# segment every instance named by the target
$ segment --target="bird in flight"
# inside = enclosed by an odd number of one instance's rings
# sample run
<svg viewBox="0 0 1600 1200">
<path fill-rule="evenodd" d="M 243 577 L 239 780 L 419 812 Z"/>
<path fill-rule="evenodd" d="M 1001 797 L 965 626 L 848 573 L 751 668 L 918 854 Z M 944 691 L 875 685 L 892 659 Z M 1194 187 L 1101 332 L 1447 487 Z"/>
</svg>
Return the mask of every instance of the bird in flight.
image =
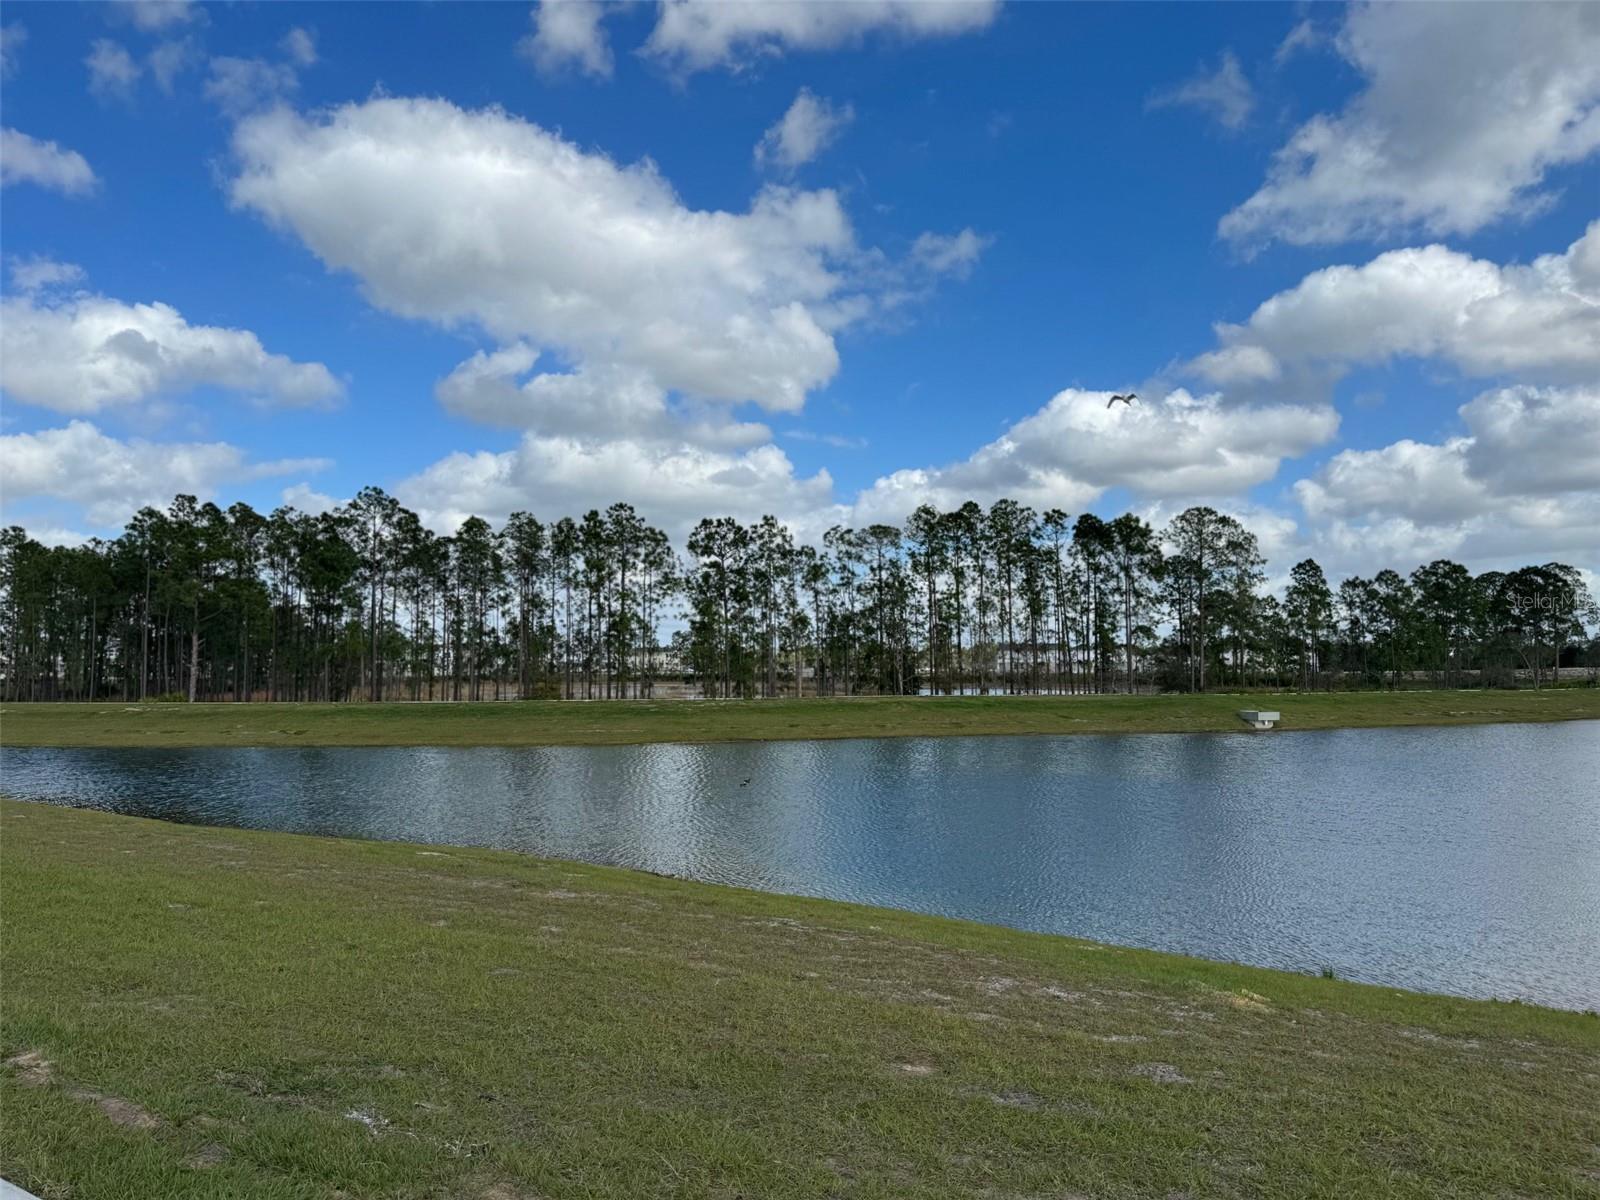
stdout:
<svg viewBox="0 0 1600 1200">
<path fill-rule="evenodd" d="M 1133 393 L 1126 394 L 1115 394 L 1108 400 L 1107 409 L 1111 408 L 1115 403 L 1120 402 L 1130 406 L 1132 402 L 1138 399 L 1137 395 Z"/>
</svg>

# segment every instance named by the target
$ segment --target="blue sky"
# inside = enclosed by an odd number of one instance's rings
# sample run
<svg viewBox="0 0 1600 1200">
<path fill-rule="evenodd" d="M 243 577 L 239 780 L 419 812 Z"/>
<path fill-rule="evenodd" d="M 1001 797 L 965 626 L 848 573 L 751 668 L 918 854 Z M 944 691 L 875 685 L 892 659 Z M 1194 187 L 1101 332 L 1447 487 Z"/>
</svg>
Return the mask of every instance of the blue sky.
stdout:
<svg viewBox="0 0 1600 1200">
<path fill-rule="evenodd" d="M 113 532 L 133 508 L 186 489 L 211 498 L 315 507 L 376 482 L 445 528 L 466 512 L 557 515 L 624 498 L 677 533 L 694 515 L 775 513 L 811 534 L 834 522 L 900 518 L 914 503 L 1013 495 L 1037 506 L 1166 516 L 1195 501 L 1235 510 L 1259 532 L 1278 572 L 1309 552 L 1336 570 L 1404 569 L 1446 553 L 1479 568 L 1550 557 L 1600 567 L 1600 231 L 1600 6 L 1343 8 L 1257 5 L 699 5 L 7 4 L 4 15 L 4 518 L 54 538 Z M 1141 405 L 1107 413 L 1106 393 L 1133 388 Z"/>
</svg>

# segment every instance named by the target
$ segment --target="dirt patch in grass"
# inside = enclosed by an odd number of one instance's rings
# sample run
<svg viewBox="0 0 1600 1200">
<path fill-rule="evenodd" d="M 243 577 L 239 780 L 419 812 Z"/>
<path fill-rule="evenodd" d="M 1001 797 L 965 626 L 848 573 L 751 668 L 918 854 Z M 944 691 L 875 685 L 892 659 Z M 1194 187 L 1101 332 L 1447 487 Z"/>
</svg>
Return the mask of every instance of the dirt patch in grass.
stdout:
<svg viewBox="0 0 1600 1200">
<path fill-rule="evenodd" d="M 125 1128 L 147 1130 L 158 1128 L 162 1123 L 158 1117 L 134 1102 L 89 1088 L 71 1086 L 63 1090 L 72 1099 L 95 1107 L 115 1125 Z M 37 1049 L 19 1052 L 5 1059 L 4 1064 L 24 1087 L 45 1088 L 57 1082 L 54 1064 Z"/>
<path fill-rule="evenodd" d="M 1192 1079 L 1181 1072 L 1170 1063 L 1142 1063 L 1130 1069 L 1130 1074 L 1159 1084 L 1170 1085 L 1193 1083 Z"/>
<path fill-rule="evenodd" d="M 345 1119 L 356 1123 L 364 1127 L 375 1137 L 380 1136 L 389 1130 L 391 1122 L 380 1114 L 368 1109 L 352 1109 L 343 1114 Z"/>
<path fill-rule="evenodd" d="M 28 1050 L 16 1054 L 4 1060 L 4 1065 L 14 1072 L 19 1082 L 28 1087 L 41 1087 L 49 1084 L 53 1077 L 53 1065 L 39 1050 Z"/>
<path fill-rule="evenodd" d="M 93 1105 L 113 1124 L 123 1128 L 148 1131 L 159 1128 L 163 1123 L 159 1117 L 134 1102 L 90 1089 L 72 1088 L 65 1093 L 75 1100 Z"/>
</svg>

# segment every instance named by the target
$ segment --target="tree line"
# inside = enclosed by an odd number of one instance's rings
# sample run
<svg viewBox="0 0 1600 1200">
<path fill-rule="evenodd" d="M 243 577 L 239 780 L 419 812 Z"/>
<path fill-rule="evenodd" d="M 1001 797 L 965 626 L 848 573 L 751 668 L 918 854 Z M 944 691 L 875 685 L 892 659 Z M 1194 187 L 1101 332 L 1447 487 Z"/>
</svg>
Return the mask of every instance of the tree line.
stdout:
<svg viewBox="0 0 1600 1200">
<path fill-rule="evenodd" d="M 15 527 L 0 532 L 0 695 L 9 700 L 425 700 L 648 697 L 685 691 L 715 697 L 1238 689 L 1258 686 L 1393 687 L 1421 678 L 1437 687 L 1555 681 L 1555 667 L 1600 665 L 1600 614 L 1578 571 L 1560 562 L 1476 575 L 1450 560 L 1331 583 L 1312 558 L 1296 564 L 1280 597 L 1267 592 L 1258 539 L 1234 517 L 1194 506 L 1158 530 L 1139 517 L 1041 512 L 1007 499 L 942 511 L 923 505 L 902 525 L 837 526 L 812 545 L 770 515 L 750 525 L 728 517 L 702 519 L 679 551 L 627 503 L 547 522 L 517 511 L 498 530 L 475 515 L 441 536 L 381 489 L 365 488 L 350 503 L 322 513 L 208 504 L 180 494 L 167 509 L 142 508 L 117 538 L 50 548 Z"/>
</svg>

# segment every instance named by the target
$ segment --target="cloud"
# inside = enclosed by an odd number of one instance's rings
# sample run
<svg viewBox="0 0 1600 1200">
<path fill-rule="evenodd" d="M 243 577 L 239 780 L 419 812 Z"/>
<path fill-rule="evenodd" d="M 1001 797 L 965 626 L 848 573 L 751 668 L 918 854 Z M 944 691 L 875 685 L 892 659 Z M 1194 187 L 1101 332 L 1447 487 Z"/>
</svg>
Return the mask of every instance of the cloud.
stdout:
<svg viewBox="0 0 1600 1200">
<path fill-rule="evenodd" d="M 210 74 L 204 87 L 204 95 L 230 116 L 238 117 L 261 108 L 270 106 L 297 91 L 299 84 L 298 72 L 294 62 L 270 62 L 261 58 L 244 59 L 218 55 L 210 60 Z"/>
<path fill-rule="evenodd" d="M 147 54 L 146 61 L 151 74 L 160 90 L 167 95 L 172 95 L 175 80 L 178 74 L 193 64 L 198 59 L 198 50 L 192 40 L 185 38 L 160 43 Z"/>
<path fill-rule="evenodd" d="M 474 421 L 497 426 L 534 430 L 541 434 L 603 440 L 620 435 L 636 439 L 728 448 L 742 447 L 770 440 L 770 431 L 764 424 L 729 421 L 724 408 L 696 413 L 669 404 L 667 395 L 644 374 L 611 367 L 583 367 L 571 372 L 549 371 L 530 376 L 538 353 L 524 342 L 487 354 L 479 352 L 459 366 L 436 386 L 436 396 L 447 410 Z"/>
<path fill-rule="evenodd" d="M 836 0 L 830 3 L 793 3 L 786 0 L 750 0 L 737 4 L 711 0 L 674 0 L 660 5 L 658 21 L 642 52 L 681 74 L 721 67 L 738 70 L 764 58 L 779 56 L 791 50 L 825 50 L 858 43 L 877 32 L 906 40 L 957 35 L 988 28 L 999 10 L 998 0 Z"/>
<path fill-rule="evenodd" d="M 254 332 L 190 324 L 172 307 L 164 303 L 129 304 L 102 296 L 80 293 L 62 297 L 34 293 L 0 300 L 0 384 L 9 398 L 66 413 L 87 414 L 207 386 L 219 387 L 275 405 L 300 406 L 327 403 L 341 396 L 343 388 L 322 363 L 299 363 L 265 350 Z"/>
<path fill-rule="evenodd" d="M 925 232 L 916 238 L 911 249 L 911 261 L 935 275 L 951 275 L 961 279 L 970 275 L 982 253 L 992 242 L 992 238 L 978 234 L 969 227 L 954 235 L 943 235 Z"/>
<path fill-rule="evenodd" d="M 116 0 L 109 10 L 112 14 L 124 17 L 141 31 L 154 32 L 204 19 L 204 10 L 192 0 Z"/>
<path fill-rule="evenodd" d="M 91 540 L 90 535 L 57 526 L 40 526 L 33 520 L 28 520 L 26 526 L 28 538 L 48 547 L 64 547 L 75 548 L 85 545 Z"/>
<path fill-rule="evenodd" d="M 950 508 L 972 498 L 986 503 L 1004 495 L 1041 508 L 1082 509 L 1112 487 L 1124 487 L 1146 498 L 1231 496 L 1274 477 L 1283 459 L 1296 457 L 1334 437 L 1340 421 L 1328 406 L 1283 404 L 1230 405 L 1217 395 L 1196 397 L 1180 389 L 1158 399 L 1143 397 L 1131 406 L 1108 407 L 1110 392 L 1067 389 L 963 461 L 944 467 L 897 471 L 876 481 L 855 503 L 861 519 L 898 520 L 923 501 Z"/>
<path fill-rule="evenodd" d="M 848 104 L 838 106 L 803 87 L 783 117 L 766 131 L 754 150 L 755 163 L 760 167 L 791 171 L 814 159 L 837 139 L 842 130 L 854 119 L 854 108 Z"/>
<path fill-rule="evenodd" d="M 1179 106 L 1194 107 L 1207 113 L 1226 129 L 1235 132 L 1244 126 L 1254 110 L 1255 98 L 1253 90 L 1233 50 L 1225 50 L 1217 69 L 1211 73 L 1202 72 L 1184 83 L 1151 96 L 1145 105 L 1148 110 Z"/>
<path fill-rule="evenodd" d="M 1459 410 L 1472 438 L 1465 455 L 1468 473 L 1496 495 L 1550 495 L 1587 489 L 1600 494 L 1600 384 L 1566 389 L 1514 386 L 1483 393 Z"/>
<path fill-rule="evenodd" d="M 1319 30 L 1311 19 L 1307 17 L 1300 20 L 1281 41 L 1274 54 L 1274 64 L 1281 67 L 1298 54 L 1317 49 L 1327 42 L 1327 36 Z"/>
<path fill-rule="evenodd" d="M 295 459 L 252 463 L 244 451 L 227 443 L 157 443 L 135 438 L 125 442 L 107 435 L 90 422 L 76 419 L 63 428 L 0 436 L 0 471 L 5 475 L 7 503 L 40 498 L 82 505 L 89 523 L 99 527 L 117 527 L 142 506 L 167 504 L 175 494 L 188 493 L 206 499 L 242 481 L 321 470 L 331 464 L 322 459 Z"/>
<path fill-rule="evenodd" d="M 1194 360 L 1190 367 L 1215 384 L 1228 386 L 1277 382 L 1292 370 L 1318 366 L 1339 370 L 1352 365 L 1385 363 L 1400 356 L 1444 360 L 1468 377 L 1502 376 L 1559 381 L 1600 377 L 1600 220 L 1563 253 L 1540 256 L 1530 265 L 1501 266 L 1437 245 L 1390 251 L 1359 267 L 1335 266 L 1314 272 L 1297 285 L 1266 300 L 1243 325 L 1218 324 L 1219 348 Z"/>
<path fill-rule="evenodd" d="M 91 93 L 102 99 L 115 98 L 130 99 L 143 70 L 126 48 L 111 39 L 101 38 L 95 40 L 84 62 L 89 71 Z"/>
<path fill-rule="evenodd" d="M 624 437 L 596 440 L 528 433 L 514 449 L 500 453 L 454 453 L 397 485 L 394 493 L 435 529 L 452 530 L 468 515 L 477 514 L 497 523 L 518 508 L 551 515 L 579 513 L 620 500 L 629 502 L 680 540 L 702 516 L 726 514 L 750 522 L 769 512 L 803 527 L 832 505 L 832 480 L 826 471 L 798 478 L 788 457 L 774 445 L 764 445 L 737 452 L 681 443 Z"/>
<path fill-rule="evenodd" d="M 1600 565 L 1600 544 L 1593 536 L 1600 523 L 1600 387 L 1541 388 L 1519 385 L 1488 391 L 1458 409 L 1466 432 L 1435 444 L 1404 439 L 1374 450 L 1344 450 L 1314 476 L 1297 482 L 1293 491 L 1305 513 L 1321 526 L 1312 536 L 1335 561 L 1367 567 L 1386 553 L 1399 563 L 1416 563 L 1443 555 L 1462 557 L 1478 566 L 1565 557 L 1590 570 Z"/>
<path fill-rule="evenodd" d="M 282 503 L 301 512 L 316 516 L 340 507 L 347 502 L 313 489 L 308 483 L 301 481 L 282 490 L 280 497 Z"/>
<path fill-rule="evenodd" d="M 291 62 L 301 68 L 312 66 L 319 60 L 314 33 L 302 27 L 292 27 L 280 42 L 280 47 Z"/>
<path fill-rule="evenodd" d="M 278 62 L 262 58 L 214 57 L 209 62 L 209 75 L 204 87 L 204 95 L 230 117 L 240 119 L 254 112 L 280 105 L 299 90 L 301 70 L 315 64 L 319 58 L 314 34 L 303 27 L 292 27 L 278 43 L 284 57 Z"/>
<path fill-rule="evenodd" d="M 0 131 L 0 187 L 21 183 L 31 183 L 71 195 L 82 195 L 92 191 L 98 186 L 98 180 L 86 159 L 79 153 L 64 148 L 53 141 L 42 141 L 14 129 L 6 128 Z"/>
<path fill-rule="evenodd" d="M 741 212 L 690 210 L 650 161 L 624 166 L 497 109 L 469 112 L 440 100 L 378 98 L 305 118 L 285 109 L 248 118 L 236 130 L 232 201 L 300 238 L 331 269 L 352 272 L 373 304 L 402 316 L 481 331 L 492 341 L 439 381 L 435 395 L 448 411 L 467 420 L 523 431 L 511 450 L 453 453 L 396 486 L 395 493 L 443 530 L 472 512 L 497 520 L 519 508 L 559 514 L 624 499 L 680 535 L 709 512 L 751 519 L 769 512 L 801 525 L 839 516 L 827 472 L 801 477 L 764 424 L 734 419 L 733 409 L 747 402 L 773 412 L 793 412 L 837 370 L 836 332 L 895 308 L 972 266 L 984 243 L 973 231 L 917 240 L 902 260 L 859 246 L 836 193 L 768 186 Z"/>
<path fill-rule="evenodd" d="M 146 54 L 142 63 L 124 46 L 108 38 L 96 39 L 84 61 L 90 72 L 90 91 L 101 99 L 131 100 L 146 69 L 160 90 L 167 95 L 173 94 L 175 78 L 199 60 L 201 51 L 192 37 L 181 37 L 160 41 Z M 243 60 L 219 59 L 215 62 L 237 63 Z M 162 8 L 183 7 L 163 4 Z"/>
<path fill-rule="evenodd" d="M 613 59 L 609 44 L 601 24 L 608 8 L 595 0 L 541 0 L 530 13 L 533 31 L 517 41 L 517 53 L 532 63 L 542 74 L 555 75 L 570 67 L 595 78 L 609 79 L 613 72 Z"/>
<path fill-rule="evenodd" d="M 18 22 L 0 26 L 0 78 L 8 78 L 14 73 L 18 66 L 20 52 L 27 40 L 28 34 L 25 26 Z"/>
<path fill-rule="evenodd" d="M 1501 218 L 1535 212 L 1552 200 L 1540 187 L 1550 169 L 1584 160 L 1600 148 L 1600 4 L 1357 4 L 1350 9 L 1336 43 L 1339 53 L 1365 78 L 1366 86 L 1337 115 L 1319 114 L 1300 126 L 1274 157 L 1265 182 L 1256 193 L 1222 219 L 1218 231 L 1229 240 L 1251 246 L 1277 239 L 1298 245 L 1381 237 L 1419 229 L 1436 236 L 1469 234 Z"/>
<path fill-rule="evenodd" d="M 297 235 L 330 269 L 353 272 L 371 302 L 391 312 L 453 328 L 472 322 L 504 346 L 525 341 L 580 368 L 610 368 L 696 400 L 756 403 L 771 411 L 794 411 L 838 369 L 834 332 L 869 313 L 880 298 L 882 257 L 860 250 L 836 192 L 767 187 L 743 213 L 689 209 L 650 161 L 624 166 L 499 109 L 465 111 L 443 100 L 376 98 L 306 118 L 283 110 L 248 118 L 235 131 L 239 175 L 231 183 L 232 202 Z"/>
<path fill-rule="evenodd" d="M 34 256 L 27 259 L 12 259 L 8 265 L 14 290 L 24 293 L 32 293 L 55 288 L 63 288 L 84 282 L 85 273 L 81 267 L 75 264 L 63 263 L 41 256 Z"/>
<path fill-rule="evenodd" d="M 1348 517 L 1366 514 L 1398 516 L 1417 523 L 1438 524 L 1481 512 L 1490 500 L 1485 490 L 1465 474 L 1465 453 L 1471 440 L 1456 438 L 1439 445 L 1404 439 L 1377 450 L 1342 450 L 1313 478 L 1297 482 L 1294 491 L 1311 517 Z"/>
<path fill-rule="evenodd" d="M 788 430 L 783 433 L 784 438 L 807 443 L 814 443 L 828 446 L 832 448 L 846 450 L 857 450 L 866 448 L 868 444 L 867 438 L 827 433 L 822 433 L 806 430 Z"/>
</svg>

